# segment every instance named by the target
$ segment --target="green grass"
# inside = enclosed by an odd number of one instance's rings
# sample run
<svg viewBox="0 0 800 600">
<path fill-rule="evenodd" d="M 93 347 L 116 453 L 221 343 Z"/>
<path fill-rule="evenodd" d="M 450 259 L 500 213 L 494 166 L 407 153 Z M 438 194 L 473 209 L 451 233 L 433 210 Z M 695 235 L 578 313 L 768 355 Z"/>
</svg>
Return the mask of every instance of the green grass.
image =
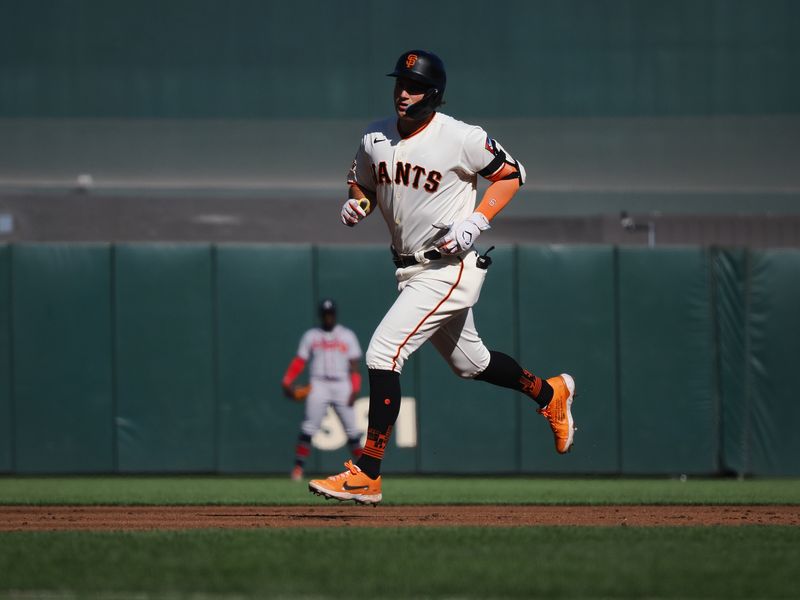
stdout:
<svg viewBox="0 0 800 600">
<path fill-rule="evenodd" d="M 0 532 L 0 598 L 169 598 L 193 596 L 204 598 L 316 597 L 376 597 L 681 598 L 798 598 L 800 586 L 794 572 L 800 561 L 800 528 L 750 526 L 725 528 L 531 527 L 510 529 L 454 528 L 363 529 L 357 528 L 162 531 L 144 532 Z M 476 503 L 614 504 L 725 503 L 739 504 L 800 503 L 800 480 L 644 479 L 469 478 L 405 477 L 389 476 L 384 483 L 384 495 L 391 504 Z M 281 477 L 1 477 L 0 504 L 325 504 L 307 493 L 306 486 Z"/>
<path fill-rule="evenodd" d="M 385 504 L 470 504 L 474 503 L 547 504 L 800 504 L 800 479 L 689 479 L 684 482 L 677 479 L 607 479 L 593 478 L 567 479 L 545 478 L 473 478 L 409 477 L 387 476 L 383 488 Z M 286 505 L 320 504 L 325 502 L 308 494 L 306 485 L 293 482 L 284 477 L 115 477 L 0 477 L 0 504 L 241 504 Z"/>
<path fill-rule="evenodd" d="M 27 597 L 33 592 L 50 596 L 161 598 L 202 594 L 207 597 L 390 597 L 679 598 L 799 598 L 800 584 L 795 572 L 800 560 L 800 528 L 772 527 L 704 528 L 548 528 L 482 529 L 473 527 L 438 529 L 320 529 L 111 533 L 9 533 L 0 535 L 0 597 Z"/>
</svg>

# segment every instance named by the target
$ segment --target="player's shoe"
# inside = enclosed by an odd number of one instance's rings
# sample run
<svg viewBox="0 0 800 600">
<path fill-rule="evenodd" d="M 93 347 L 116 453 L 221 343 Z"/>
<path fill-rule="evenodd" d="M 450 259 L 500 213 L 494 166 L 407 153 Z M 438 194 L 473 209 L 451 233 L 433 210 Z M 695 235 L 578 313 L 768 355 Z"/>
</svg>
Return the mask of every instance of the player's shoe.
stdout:
<svg viewBox="0 0 800 600">
<path fill-rule="evenodd" d="M 317 495 L 342 501 L 351 500 L 363 504 L 377 504 L 382 500 L 381 485 L 381 479 L 379 475 L 376 480 L 369 477 L 357 466 L 349 459 L 345 464 L 346 470 L 340 474 L 324 479 L 310 480 L 309 485 L 309 491 Z"/>
<path fill-rule="evenodd" d="M 569 374 L 562 374 L 546 380 L 553 389 L 553 396 L 548 405 L 537 411 L 547 419 L 554 434 L 556 451 L 562 454 L 568 452 L 573 444 L 574 433 L 576 429 L 571 411 L 571 406 L 575 393 L 575 385 L 574 380 Z"/>
<path fill-rule="evenodd" d="M 296 482 L 302 481 L 304 475 L 304 471 L 302 466 L 296 465 L 293 469 L 290 475 L 292 481 L 298 481 Z"/>
</svg>

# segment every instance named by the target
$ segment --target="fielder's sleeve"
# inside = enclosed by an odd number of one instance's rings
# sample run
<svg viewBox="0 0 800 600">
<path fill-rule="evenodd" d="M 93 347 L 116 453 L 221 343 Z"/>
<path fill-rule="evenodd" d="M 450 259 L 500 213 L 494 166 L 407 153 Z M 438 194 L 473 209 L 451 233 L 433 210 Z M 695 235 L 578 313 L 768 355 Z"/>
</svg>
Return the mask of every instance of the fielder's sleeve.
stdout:
<svg viewBox="0 0 800 600">
<path fill-rule="evenodd" d="M 376 187 L 374 172 L 371 168 L 371 163 L 370 158 L 365 149 L 365 143 L 368 136 L 363 136 L 350 170 L 347 177 L 347 181 L 348 185 L 355 184 L 364 189 L 371 191 L 375 191 Z"/>
<path fill-rule="evenodd" d="M 311 339 L 312 335 L 312 331 L 308 330 L 302 337 L 297 351 L 297 356 L 304 360 L 304 361 L 308 361 L 310 356 L 312 341 Z"/>
<path fill-rule="evenodd" d="M 498 174 L 509 170 L 507 166 L 513 167 L 519 174 L 521 186 L 525 180 L 525 170 L 522 164 L 515 160 L 497 141 L 492 138 L 480 127 L 473 127 L 466 135 L 462 149 L 462 169 L 471 174 L 477 174 L 487 179 L 491 179 Z"/>
</svg>

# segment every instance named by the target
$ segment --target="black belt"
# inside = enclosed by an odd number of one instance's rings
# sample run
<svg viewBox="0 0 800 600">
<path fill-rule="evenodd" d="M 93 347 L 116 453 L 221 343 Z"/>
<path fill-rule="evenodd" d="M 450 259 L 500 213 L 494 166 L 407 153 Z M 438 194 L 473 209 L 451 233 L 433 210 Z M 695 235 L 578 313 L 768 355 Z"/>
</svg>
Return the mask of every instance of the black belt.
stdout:
<svg viewBox="0 0 800 600">
<path fill-rule="evenodd" d="M 421 262 L 413 255 L 399 255 L 392 247 L 393 262 L 397 268 L 404 268 L 418 264 Z M 434 249 L 426 251 L 423 255 L 423 257 L 428 260 L 436 260 L 442 258 L 442 254 L 437 250 Z"/>
</svg>

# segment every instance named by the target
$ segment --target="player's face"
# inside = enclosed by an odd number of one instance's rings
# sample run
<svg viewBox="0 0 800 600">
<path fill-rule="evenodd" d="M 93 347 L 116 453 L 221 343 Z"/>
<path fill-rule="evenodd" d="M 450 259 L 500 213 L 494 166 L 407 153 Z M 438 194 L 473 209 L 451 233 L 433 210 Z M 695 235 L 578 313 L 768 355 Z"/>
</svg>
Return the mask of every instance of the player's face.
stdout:
<svg viewBox="0 0 800 600">
<path fill-rule="evenodd" d="M 401 118 L 405 117 L 408 107 L 422 99 L 427 89 L 423 84 L 410 79 L 401 77 L 396 79 L 394 91 L 394 102 L 397 115 Z"/>
<path fill-rule="evenodd" d="M 323 329 L 327 330 L 331 330 L 336 324 L 336 315 L 331 312 L 326 312 L 321 315 L 321 320 Z"/>
</svg>

